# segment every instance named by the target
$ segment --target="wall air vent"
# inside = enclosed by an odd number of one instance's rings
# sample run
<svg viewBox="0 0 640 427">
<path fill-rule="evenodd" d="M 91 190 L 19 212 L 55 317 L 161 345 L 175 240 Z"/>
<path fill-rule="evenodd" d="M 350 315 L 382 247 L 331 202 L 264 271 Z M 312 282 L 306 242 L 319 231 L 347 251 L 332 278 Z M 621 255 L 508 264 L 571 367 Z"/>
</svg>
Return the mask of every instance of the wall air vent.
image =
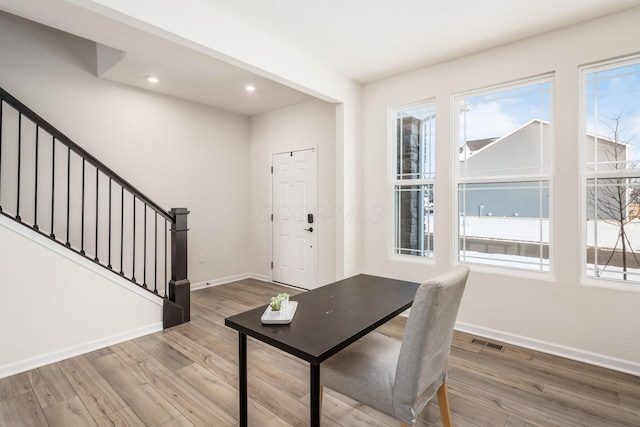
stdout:
<svg viewBox="0 0 640 427">
<path fill-rule="evenodd" d="M 504 346 L 502 345 L 486 341 L 481 339 L 475 338 L 471 339 L 471 343 L 479 345 L 496 350 L 501 351 L 503 351 Z"/>
</svg>

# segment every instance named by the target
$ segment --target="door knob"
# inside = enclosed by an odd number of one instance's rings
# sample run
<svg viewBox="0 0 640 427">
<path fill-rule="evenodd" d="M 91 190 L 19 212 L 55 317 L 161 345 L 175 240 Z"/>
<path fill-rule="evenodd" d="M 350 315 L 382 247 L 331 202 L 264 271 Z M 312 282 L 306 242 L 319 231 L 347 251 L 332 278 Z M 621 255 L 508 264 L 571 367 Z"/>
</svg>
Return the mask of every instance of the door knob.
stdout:
<svg viewBox="0 0 640 427">
<path fill-rule="evenodd" d="M 313 232 L 313 227 L 311 227 L 309 228 L 303 230 L 305 231 Z"/>
</svg>

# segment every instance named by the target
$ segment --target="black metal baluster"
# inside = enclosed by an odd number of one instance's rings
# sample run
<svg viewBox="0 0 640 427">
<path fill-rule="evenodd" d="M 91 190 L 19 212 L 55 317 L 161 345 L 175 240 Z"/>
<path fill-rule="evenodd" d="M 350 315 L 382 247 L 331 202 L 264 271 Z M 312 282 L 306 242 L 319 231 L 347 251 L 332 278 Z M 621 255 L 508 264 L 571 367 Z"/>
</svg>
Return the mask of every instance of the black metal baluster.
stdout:
<svg viewBox="0 0 640 427">
<path fill-rule="evenodd" d="M 124 242 L 123 244 L 124 234 L 124 186 L 121 186 L 121 236 L 120 259 L 120 274 L 124 276 L 123 261 L 123 250 Z"/>
<path fill-rule="evenodd" d="M 56 141 L 55 137 L 52 137 L 52 170 L 51 191 L 52 189 L 51 198 L 51 229 L 50 238 L 55 239 L 54 226 L 54 211 L 55 189 L 55 141 Z"/>
<path fill-rule="evenodd" d="M 133 246 L 132 268 L 132 282 L 136 282 L 135 274 L 136 260 L 136 205 L 136 197 L 137 196 L 133 195 L 133 243 L 132 248 Z"/>
<path fill-rule="evenodd" d="M 18 139 L 18 157 L 17 174 L 18 172 L 17 179 L 17 200 L 16 215 L 15 219 L 21 222 L 21 218 L 19 214 L 20 206 L 20 200 L 21 168 L 21 143 L 22 125 L 21 127 L 22 119 L 22 113 L 19 113 Z"/>
<path fill-rule="evenodd" d="M 144 237 L 143 254 L 143 285 L 142 285 L 145 289 L 147 288 L 146 277 L 147 252 L 147 205 L 145 202 L 144 207 L 144 220 L 143 233 Z"/>
<path fill-rule="evenodd" d="M 35 170 L 34 193 L 34 222 L 33 227 L 36 232 L 39 228 L 37 224 L 37 204 L 38 182 L 38 161 L 39 133 L 39 127 L 37 124 L 36 127 L 35 152 Z"/>
<path fill-rule="evenodd" d="M 81 206 L 81 248 L 80 253 L 85 256 L 84 245 L 84 229 L 85 219 L 84 221 L 85 215 L 85 164 L 86 162 L 84 158 L 82 160 L 82 183 Z"/>
<path fill-rule="evenodd" d="M 164 281 L 164 297 L 166 298 L 168 297 L 167 288 L 168 284 L 167 277 L 167 267 L 168 269 L 167 262 L 167 223 L 168 223 L 165 219 L 164 230 L 164 270 L 165 274 Z"/>
<path fill-rule="evenodd" d="M 108 205 L 109 203 L 108 222 L 108 268 L 112 270 L 111 258 L 111 254 L 112 232 L 111 234 L 112 226 L 111 218 L 112 210 L 112 179 L 110 176 L 109 181 L 109 198 Z"/>
<path fill-rule="evenodd" d="M 151 290 L 150 277 L 147 277 L 149 260 L 148 223 L 148 211 L 151 207 L 154 217 L 154 262 L 153 292 L 159 296 L 158 278 L 165 281 L 163 298 L 169 298 L 169 293 L 173 294 L 173 282 L 168 282 L 168 276 L 172 275 L 173 255 L 168 253 L 173 243 L 168 241 L 169 230 L 173 236 L 174 215 L 166 212 L 134 187 L 122 179 L 109 168 L 73 142 L 32 111 L 0 88 L 0 171 L 16 180 L 15 184 L 17 191 L 15 195 L 3 188 L 6 177 L 0 173 L 0 195 L 4 196 L 0 201 L 0 212 L 3 212 L 2 204 L 15 197 L 15 213 L 12 208 L 11 215 L 15 220 L 46 236 L 46 220 L 50 219 L 50 228 L 48 237 L 63 244 L 76 253 L 90 258 L 90 236 L 85 235 L 87 223 L 86 215 L 90 213 L 87 185 L 91 186 L 88 175 L 91 167 L 95 167 L 95 219 L 94 262 L 101 263 L 99 256 L 101 226 L 100 222 L 105 215 L 100 213 L 100 175 L 109 180 L 108 191 L 108 268 L 115 272 L 119 271 L 112 264 L 113 250 L 113 221 L 117 221 L 113 199 L 118 188 L 113 186 L 114 180 L 121 189 L 120 275 L 137 284 L 136 269 L 139 275 L 138 261 L 139 239 L 137 235 L 139 228 L 137 224 L 139 213 L 136 202 L 140 199 L 144 210 L 143 228 L 143 288 Z M 80 243 L 76 240 L 71 244 L 71 150 L 75 153 L 74 166 L 82 172 L 81 182 L 75 181 L 73 199 L 75 204 L 78 195 L 75 188 L 81 186 L 81 218 Z M 43 175 L 44 182 L 40 177 L 40 137 L 47 140 L 43 142 L 48 146 L 48 138 L 51 137 L 51 192 L 50 217 L 45 212 L 49 201 L 44 201 L 43 210 L 38 206 L 41 200 L 40 191 L 46 192 L 49 185 Z M 9 105 L 11 114 L 7 117 L 13 133 L 15 129 L 15 114 L 18 114 L 18 131 L 14 135 L 17 139 L 17 144 L 13 145 L 14 141 L 10 141 L 17 152 L 17 170 L 3 168 L 3 157 L 6 141 L 4 134 L 5 104 Z M 62 219 L 66 224 L 66 232 L 58 231 L 67 235 L 65 240 L 63 236 L 58 240 L 56 234 L 56 222 L 61 215 L 65 216 L 64 207 L 60 207 L 56 192 L 65 191 L 62 182 L 56 183 L 57 175 L 65 173 L 58 170 L 63 166 L 63 150 L 59 156 L 56 152 L 59 141 L 62 149 L 67 148 L 66 218 Z M 124 236 L 128 234 L 125 229 L 125 191 L 131 195 L 133 204 L 132 209 L 132 270 L 131 274 L 125 272 L 124 263 Z M 159 225 L 164 226 L 164 257 L 160 258 L 159 251 Z M 34 164 L 33 171 L 29 160 L 32 126 L 35 127 L 35 139 L 33 156 Z M 31 186 L 30 173 L 33 179 L 33 212 L 29 213 L 29 193 Z M 74 203 L 73 212 L 75 228 L 77 227 L 77 208 Z M 25 184 L 26 206 L 22 198 L 22 188 Z M 25 146 L 26 163 L 22 159 L 22 145 Z M 43 229 L 39 230 L 40 220 L 39 215 L 43 215 Z M 159 273 L 160 262 L 163 262 L 164 274 Z M 28 213 L 23 222 L 21 216 L 23 210 Z M 43 172 L 49 160 L 44 157 Z M 22 171 L 24 167 L 26 181 L 22 181 Z M 77 239 L 77 230 L 76 228 L 72 238 Z M 56 209 L 64 209 L 61 213 L 57 214 Z M 26 145 L 21 139 L 25 136 Z M 59 168 L 57 162 L 61 163 Z"/>
<path fill-rule="evenodd" d="M 99 226 L 98 228 L 99 220 L 99 170 L 96 166 L 96 209 L 95 232 L 95 256 L 94 261 L 99 263 L 98 250 L 98 232 Z"/>
<path fill-rule="evenodd" d="M 66 224 L 66 246 L 71 247 L 69 238 L 70 234 L 70 153 L 71 149 L 68 146 L 67 159 L 67 201 Z"/>
<path fill-rule="evenodd" d="M 2 140 L 3 118 L 3 106 L 4 102 L 1 98 L 0 101 L 0 214 L 3 210 L 1 204 L 2 176 Z"/>
<path fill-rule="evenodd" d="M 154 258 L 154 293 L 158 294 L 157 289 L 157 237 L 157 220 L 158 214 L 156 211 L 154 218 L 154 229 L 155 233 L 154 242 L 155 253 Z"/>
</svg>

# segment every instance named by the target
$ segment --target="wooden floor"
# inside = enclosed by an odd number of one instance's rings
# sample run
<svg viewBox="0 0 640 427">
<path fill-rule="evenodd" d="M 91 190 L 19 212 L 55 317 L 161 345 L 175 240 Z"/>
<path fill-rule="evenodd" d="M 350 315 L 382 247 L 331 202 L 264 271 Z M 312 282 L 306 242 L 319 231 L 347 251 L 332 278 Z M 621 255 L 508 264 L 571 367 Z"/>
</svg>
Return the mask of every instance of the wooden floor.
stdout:
<svg viewBox="0 0 640 427">
<path fill-rule="evenodd" d="M 192 322 L 174 328 L 0 380 L 0 426 L 237 426 L 237 334 L 222 324 L 225 317 L 268 302 L 269 297 L 283 291 L 281 287 L 251 279 L 192 292 Z M 500 351 L 471 342 L 472 336 L 456 332 L 452 346 L 448 382 L 454 426 L 559 426 L 640 426 L 640 378 L 508 345 Z M 249 413 L 251 426 L 308 426 L 308 366 L 296 359 L 249 338 Z M 329 390 L 325 393 L 322 426 L 398 426 L 391 418 Z M 432 401 L 421 414 L 417 426 L 441 426 L 436 400 Z M 397 317 L 379 330 L 385 334 L 399 338 L 404 328 L 404 318 Z"/>
</svg>

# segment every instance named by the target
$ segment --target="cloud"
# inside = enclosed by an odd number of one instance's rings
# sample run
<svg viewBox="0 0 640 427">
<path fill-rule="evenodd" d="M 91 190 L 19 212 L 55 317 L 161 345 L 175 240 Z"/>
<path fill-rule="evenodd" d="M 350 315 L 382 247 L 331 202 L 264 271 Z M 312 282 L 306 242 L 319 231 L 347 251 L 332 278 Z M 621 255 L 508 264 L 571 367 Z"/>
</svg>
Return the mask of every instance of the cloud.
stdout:
<svg viewBox="0 0 640 427">
<path fill-rule="evenodd" d="M 475 140 L 503 136 L 514 130 L 526 122 L 522 122 L 514 115 L 503 111 L 503 104 L 495 101 L 476 104 L 466 113 L 466 140 Z"/>
</svg>

